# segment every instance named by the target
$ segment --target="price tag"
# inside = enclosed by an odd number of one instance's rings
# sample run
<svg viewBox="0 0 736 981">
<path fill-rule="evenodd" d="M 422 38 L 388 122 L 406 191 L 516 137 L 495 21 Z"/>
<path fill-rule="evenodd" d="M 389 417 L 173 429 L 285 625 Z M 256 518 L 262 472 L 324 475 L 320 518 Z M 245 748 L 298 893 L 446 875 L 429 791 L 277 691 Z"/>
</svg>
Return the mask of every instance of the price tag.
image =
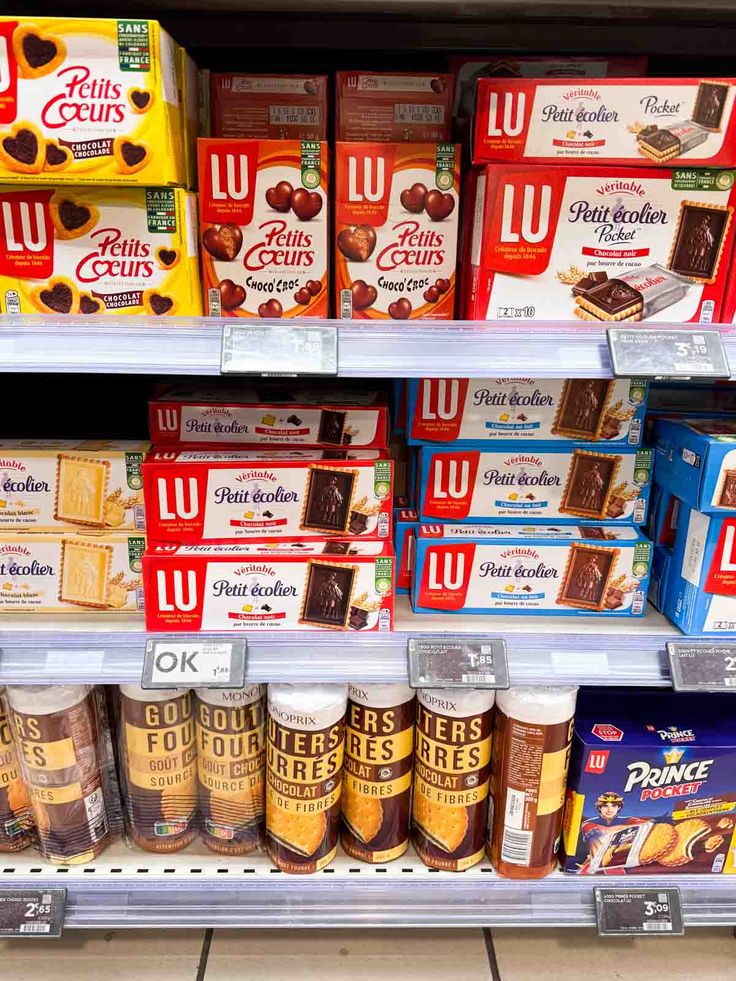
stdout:
<svg viewBox="0 0 736 981">
<path fill-rule="evenodd" d="M 679 888 L 658 888 L 650 889 L 598 887 L 594 889 L 598 935 L 602 936 L 647 935 L 659 936 L 663 935 L 680 936 L 685 932 Z"/>
<path fill-rule="evenodd" d="M 669 659 L 673 687 L 678 691 L 724 691 L 736 693 L 736 643 L 728 644 L 689 643 L 688 642 L 668 642 L 666 646 Z"/>
<path fill-rule="evenodd" d="M 338 368 L 338 335 L 336 326 L 324 325 L 309 326 L 285 322 L 273 323 L 241 323 L 227 324 L 223 327 L 221 361 L 221 373 L 270 376 L 336 375 Z"/>
<path fill-rule="evenodd" d="M 408 642 L 408 667 L 409 683 L 411 687 L 472 687 L 502 689 L 509 687 L 506 641 L 499 638 L 462 637 L 442 638 L 443 639 L 411 638 Z"/>
<path fill-rule="evenodd" d="M 0 937 L 37 936 L 48 938 L 61 936 L 63 927 L 66 897 L 66 889 L 29 890 L 0 889 Z"/>
<path fill-rule="evenodd" d="M 208 687 L 239 688 L 245 684 L 246 639 L 230 641 L 209 641 L 195 636 L 190 640 L 147 640 L 140 686 L 145 689 L 184 687 Z"/>
<path fill-rule="evenodd" d="M 645 376 L 657 379 L 730 378 L 730 370 L 720 333 L 714 330 L 703 330 L 693 326 L 693 330 L 671 330 L 611 328 L 607 330 L 609 346 L 615 377 Z"/>
</svg>

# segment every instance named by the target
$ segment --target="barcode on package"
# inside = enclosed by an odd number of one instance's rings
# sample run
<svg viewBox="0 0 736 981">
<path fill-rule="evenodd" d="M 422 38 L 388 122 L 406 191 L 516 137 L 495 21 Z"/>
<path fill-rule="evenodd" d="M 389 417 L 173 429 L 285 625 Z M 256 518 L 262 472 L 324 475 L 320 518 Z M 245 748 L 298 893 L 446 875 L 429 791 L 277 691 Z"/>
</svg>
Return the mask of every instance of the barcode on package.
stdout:
<svg viewBox="0 0 736 981">
<path fill-rule="evenodd" d="M 19 927 L 19 933 L 49 933 L 51 929 L 51 925 L 47 923 L 22 923 Z"/>
<path fill-rule="evenodd" d="M 208 296 L 209 316 L 216 317 L 220 317 L 222 312 L 221 305 L 221 294 L 219 289 L 215 288 L 208 289 Z"/>
<path fill-rule="evenodd" d="M 353 307 L 352 305 L 353 297 L 351 289 L 344 289 L 340 291 L 340 319 L 352 319 L 352 315 Z"/>
<path fill-rule="evenodd" d="M 530 864 L 533 832 L 529 831 L 522 831 L 505 828 L 503 835 L 501 855 L 502 860 L 512 864 L 525 866 Z"/>
</svg>

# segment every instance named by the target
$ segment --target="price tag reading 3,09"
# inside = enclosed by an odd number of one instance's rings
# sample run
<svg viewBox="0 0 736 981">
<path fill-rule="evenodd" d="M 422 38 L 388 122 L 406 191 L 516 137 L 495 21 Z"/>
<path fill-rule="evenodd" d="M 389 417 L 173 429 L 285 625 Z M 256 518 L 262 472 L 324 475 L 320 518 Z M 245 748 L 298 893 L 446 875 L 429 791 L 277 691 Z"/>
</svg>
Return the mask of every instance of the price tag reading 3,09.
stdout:
<svg viewBox="0 0 736 981">
<path fill-rule="evenodd" d="M 685 934 L 680 893 L 678 888 L 650 888 L 646 889 L 598 887 L 594 889 L 598 933 L 602 936 L 661 936 L 665 935 L 676 936 Z"/>
</svg>

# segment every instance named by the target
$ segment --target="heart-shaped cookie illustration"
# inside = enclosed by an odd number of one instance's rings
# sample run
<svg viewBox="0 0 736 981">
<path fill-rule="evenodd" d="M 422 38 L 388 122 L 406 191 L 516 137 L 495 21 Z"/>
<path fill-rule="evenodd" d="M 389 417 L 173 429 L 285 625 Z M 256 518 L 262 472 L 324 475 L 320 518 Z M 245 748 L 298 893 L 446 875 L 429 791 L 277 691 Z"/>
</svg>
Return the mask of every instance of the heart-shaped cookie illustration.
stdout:
<svg viewBox="0 0 736 981">
<path fill-rule="evenodd" d="M 148 111 L 151 107 L 154 101 L 154 93 L 145 89 L 130 88 L 127 93 L 127 98 L 133 112 L 137 114 L 142 114 Z"/>
<path fill-rule="evenodd" d="M 145 312 L 152 316 L 173 315 L 176 311 L 177 303 L 175 298 L 167 294 L 162 293 L 154 289 L 149 289 L 144 291 L 143 296 L 143 307 Z"/>
<path fill-rule="evenodd" d="M 400 195 L 400 202 L 403 208 L 408 211 L 416 214 L 420 213 L 424 210 L 427 191 L 426 186 L 420 182 L 416 182 L 409 188 L 402 191 Z"/>
<path fill-rule="evenodd" d="M 265 195 L 267 203 L 273 210 L 283 213 L 287 212 L 291 206 L 293 187 L 288 181 L 280 181 L 276 186 L 267 189 Z"/>
<path fill-rule="evenodd" d="M 314 79 L 308 79 L 304 82 L 303 87 L 305 92 L 310 95 L 317 95 L 319 91 L 319 82 Z"/>
<path fill-rule="evenodd" d="M 66 47 L 62 39 L 50 34 L 44 34 L 36 25 L 27 24 L 23 26 L 18 26 L 13 33 L 12 46 L 20 77 L 29 79 L 38 78 L 53 72 L 63 61 L 66 56 Z"/>
<path fill-rule="evenodd" d="M 124 135 L 114 138 L 113 145 L 113 155 L 121 173 L 126 174 L 136 173 L 142 169 L 149 163 L 152 156 L 152 151 L 148 144 L 141 141 L 134 141 Z"/>
<path fill-rule="evenodd" d="M 321 281 L 314 280 L 310 280 L 306 282 L 306 287 L 312 296 L 316 296 L 320 293 L 322 289 L 322 285 Z"/>
<path fill-rule="evenodd" d="M 88 233 L 99 221 L 99 210 L 94 206 L 85 202 L 74 199 L 70 194 L 64 191 L 60 191 L 55 193 L 50 202 L 50 213 L 56 239 L 67 240 L 81 237 Z"/>
<path fill-rule="evenodd" d="M 163 246 L 159 246 L 155 251 L 155 256 L 160 268 L 169 270 L 174 267 L 179 263 L 181 256 L 180 250 Z"/>
<path fill-rule="evenodd" d="M 354 310 L 362 310 L 372 306 L 377 297 L 377 290 L 375 286 L 367 284 L 364 280 L 360 279 L 355 281 L 351 284 L 352 300 L 352 305 Z"/>
<path fill-rule="evenodd" d="M 246 297 L 246 291 L 244 287 L 235 283 L 230 279 L 225 279 L 220 282 L 218 287 L 221 297 L 221 301 L 222 309 L 228 311 L 236 309 L 242 305 Z"/>
<path fill-rule="evenodd" d="M 323 204 L 322 196 L 317 191 L 311 192 L 304 188 L 298 188 L 293 191 L 291 198 L 291 207 L 294 213 L 300 221 L 307 221 L 317 216 L 321 211 Z"/>
<path fill-rule="evenodd" d="M 88 293 L 80 293 L 79 312 L 84 315 L 92 315 L 105 313 L 106 308 L 104 303 L 100 298 L 95 297 Z"/>
<path fill-rule="evenodd" d="M 441 93 L 445 91 L 446 87 L 446 80 L 441 77 L 437 77 L 430 80 L 430 86 L 433 92 L 437 93 Z"/>
<path fill-rule="evenodd" d="M 388 310 L 390 317 L 399 320 L 409 319 L 412 311 L 412 306 L 410 301 L 406 298 L 402 297 L 389 305 Z"/>
<path fill-rule="evenodd" d="M 455 199 L 451 194 L 442 192 L 438 190 L 434 189 L 427 193 L 425 201 L 425 210 L 432 221 L 439 221 L 449 216 L 452 212 L 455 206 Z"/>
<path fill-rule="evenodd" d="M 73 156 L 70 150 L 66 147 L 62 147 L 54 140 L 46 140 L 45 155 L 43 166 L 43 172 L 57 172 L 65 169 L 73 161 Z"/>
<path fill-rule="evenodd" d="M 430 286 L 423 294 L 424 300 L 428 303 L 436 303 L 439 299 L 440 295 L 439 291 L 436 286 Z"/>
<path fill-rule="evenodd" d="M 204 233 L 202 238 L 203 246 L 209 254 L 219 261 L 231 261 L 236 258 L 242 246 L 243 238 L 242 232 L 239 226 L 232 224 L 224 224 L 218 227 L 209 227 Z"/>
<path fill-rule="evenodd" d="M 294 299 L 297 304 L 304 305 L 308 305 L 311 301 L 312 295 L 306 286 L 304 286 L 294 293 Z"/>
<path fill-rule="evenodd" d="M 15 173 L 28 174 L 39 174 L 43 168 L 45 157 L 45 146 L 41 134 L 33 124 L 26 122 L 22 122 L 14 125 L 9 133 L 0 133 L 0 162 L 9 170 Z"/>
<path fill-rule="evenodd" d="M 337 238 L 337 244 L 340 251 L 348 260 L 357 262 L 366 261 L 372 254 L 376 245 L 376 233 L 374 227 L 366 224 L 344 229 L 340 232 Z"/>
<path fill-rule="evenodd" d="M 440 278 L 436 280 L 435 286 L 439 293 L 444 295 L 450 288 L 451 284 L 449 279 Z"/>
<path fill-rule="evenodd" d="M 73 282 L 62 277 L 56 277 L 49 280 L 47 285 L 37 287 L 31 291 L 31 301 L 40 312 L 50 314 L 76 314 L 79 310 L 79 291 Z"/>
<path fill-rule="evenodd" d="M 259 317 L 273 319 L 282 317 L 283 310 L 282 305 L 279 300 L 273 298 L 259 305 L 258 310 Z"/>
</svg>

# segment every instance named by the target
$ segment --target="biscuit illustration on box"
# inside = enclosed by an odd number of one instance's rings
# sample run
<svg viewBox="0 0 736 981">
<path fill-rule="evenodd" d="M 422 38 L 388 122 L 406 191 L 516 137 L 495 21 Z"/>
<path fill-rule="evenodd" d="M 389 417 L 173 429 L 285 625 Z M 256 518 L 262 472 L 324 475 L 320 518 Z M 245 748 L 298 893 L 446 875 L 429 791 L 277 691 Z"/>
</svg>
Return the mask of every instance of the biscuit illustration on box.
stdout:
<svg viewBox="0 0 736 981">
<path fill-rule="evenodd" d="M 557 598 L 558 604 L 599 611 L 603 609 L 617 559 L 620 553 L 620 549 L 573 543 L 570 547 L 564 575 Z"/>
<path fill-rule="evenodd" d="M 354 792 L 350 778 L 343 781 L 342 800 L 342 816 L 350 831 L 364 844 L 371 842 L 379 833 L 383 823 L 384 813 L 381 801 Z"/>
<path fill-rule="evenodd" d="M 312 814 L 294 814 L 277 806 L 269 799 L 267 806 L 267 825 L 268 833 L 282 845 L 288 849 L 306 857 L 313 856 L 320 846 L 325 836 L 327 828 L 325 812 L 319 812 Z"/>
<path fill-rule="evenodd" d="M 142 141 L 133 141 L 130 137 L 118 136 L 113 140 L 113 156 L 122 174 L 133 174 L 143 169 L 150 161 L 153 152 L 149 145 Z"/>
<path fill-rule="evenodd" d="M 667 867 L 674 868 L 687 864 L 693 860 L 695 847 L 709 836 L 712 830 L 709 823 L 701 819 L 689 819 L 675 823 L 674 828 L 676 835 L 671 848 L 658 859 L 659 864 Z"/>
<path fill-rule="evenodd" d="M 321 411 L 318 435 L 318 442 L 327 444 L 342 445 L 347 413 L 335 410 L 323 409 Z"/>
<path fill-rule="evenodd" d="M 421 785 L 415 788 L 412 816 L 414 822 L 431 842 L 448 853 L 452 853 L 461 846 L 469 825 L 468 812 L 466 807 L 434 803 L 422 792 Z"/>
<path fill-rule="evenodd" d="M 713 132 L 720 131 L 722 118 L 729 92 L 730 87 L 728 83 L 704 80 L 699 83 L 691 120 L 700 126 Z"/>
<path fill-rule="evenodd" d="M 105 523 L 105 504 L 110 474 L 110 461 L 66 454 L 58 454 L 57 461 L 56 497 L 54 515 L 55 520 L 91 526 L 103 527 Z"/>
<path fill-rule="evenodd" d="M 33 79 L 48 75 L 60 65 L 66 56 L 66 47 L 62 39 L 50 34 L 43 33 L 35 24 L 26 24 L 17 26 L 13 33 L 12 44 L 13 53 L 18 65 L 18 73 L 22 78 Z"/>
<path fill-rule="evenodd" d="M 299 623 L 326 628 L 343 630 L 347 628 L 350 612 L 353 591 L 358 572 L 358 566 L 330 564 L 311 560 L 308 565 Z"/>
<path fill-rule="evenodd" d="M 608 404 L 615 382 L 607 379 L 568 379 L 564 384 L 560 401 L 552 428 L 554 434 L 577 440 L 600 440 Z"/>
<path fill-rule="evenodd" d="M 730 469 L 723 470 L 721 490 L 718 499 L 718 507 L 732 508 L 736 508 L 736 470 Z"/>
<path fill-rule="evenodd" d="M 616 476 L 622 460 L 622 456 L 575 449 L 573 452 L 559 509 L 560 513 L 565 513 L 593 519 L 601 519 L 605 517 L 613 490 Z"/>
<path fill-rule="evenodd" d="M 52 277 L 47 284 L 39 286 L 30 291 L 30 300 L 39 312 L 51 314 L 76 314 L 79 310 L 79 292 L 76 284 L 65 277 Z"/>
<path fill-rule="evenodd" d="M 127 98 L 133 112 L 137 114 L 142 114 L 147 112 L 151 107 L 155 97 L 153 92 L 132 87 L 127 93 Z"/>
<path fill-rule="evenodd" d="M 351 506 L 354 490 L 358 475 L 357 470 L 344 470 L 333 468 L 315 466 L 309 468 L 301 524 L 302 530 L 320 533 L 346 533 L 350 522 Z"/>
<path fill-rule="evenodd" d="M 61 569 L 59 593 L 59 601 L 85 607 L 104 609 L 109 606 L 108 595 L 108 588 L 113 556 L 113 546 L 93 542 L 68 539 L 63 539 L 61 551 Z"/>
<path fill-rule="evenodd" d="M 67 191 L 59 191 L 52 198 L 49 207 L 56 238 L 67 240 L 82 237 L 92 230 L 100 219 L 99 211 L 95 206 L 83 201 L 76 200 Z"/>
<path fill-rule="evenodd" d="M 43 168 L 45 157 L 45 150 L 43 138 L 38 128 L 28 121 L 20 121 L 12 125 L 10 132 L 0 132 L 0 162 L 9 170 L 16 173 L 36 175 L 40 173 Z"/>
<path fill-rule="evenodd" d="M 677 838 L 676 830 L 672 825 L 665 822 L 656 822 L 650 830 L 640 851 L 639 860 L 642 865 L 650 864 L 659 860 L 672 849 L 676 842 Z"/>
<path fill-rule="evenodd" d="M 733 208 L 728 206 L 687 201 L 682 201 L 668 261 L 668 266 L 672 271 L 701 284 L 711 284 L 716 281 L 724 244 L 732 218 Z"/>
<path fill-rule="evenodd" d="M 143 290 L 143 308 L 146 313 L 153 316 L 175 315 L 178 305 L 176 299 L 169 295 L 153 289 Z"/>
<path fill-rule="evenodd" d="M 58 172 L 62 171 L 68 167 L 72 161 L 73 157 L 71 152 L 68 148 L 60 146 L 57 140 L 53 139 L 47 139 L 45 147 L 45 157 L 43 167 L 43 172 Z"/>
<path fill-rule="evenodd" d="M 87 315 L 100 315 L 106 312 L 106 306 L 104 300 L 87 292 L 80 292 L 79 309 L 80 314 Z"/>
<path fill-rule="evenodd" d="M 168 270 L 174 268 L 179 262 L 181 258 L 181 254 L 180 250 L 172 247 L 160 246 L 155 251 L 156 260 L 160 268 Z"/>
</svg>

